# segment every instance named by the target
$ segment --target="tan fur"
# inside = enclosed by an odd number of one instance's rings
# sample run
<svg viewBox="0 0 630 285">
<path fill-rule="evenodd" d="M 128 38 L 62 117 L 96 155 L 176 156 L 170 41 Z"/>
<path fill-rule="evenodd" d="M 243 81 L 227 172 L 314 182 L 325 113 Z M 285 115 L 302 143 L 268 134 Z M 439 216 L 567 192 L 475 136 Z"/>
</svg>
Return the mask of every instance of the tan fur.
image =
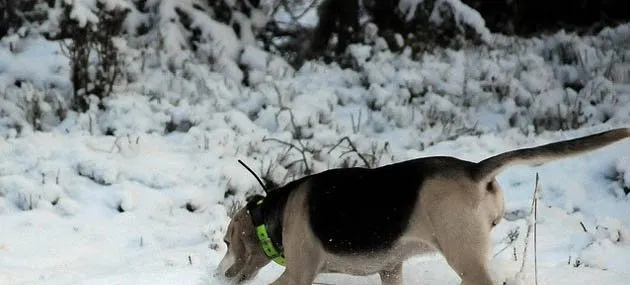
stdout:
<svg viewBox="0 0 630 285">
<path fill-rule="evenodd" d="M 575 155 L 596 149 L 630 136 L 630 129 L 624 128 L 576 139 L 508 152 L 494 156 L 473 165 L 474 169 L 464 163 L 459 167 L 444 169 L 445 174 L 427 178 L 423 185 L 418 185 L 419 197 L 407 231 L 389 251 L 366 256 L 341 256 L 326 252 L 309 227 L 306 196 L 309 185 L 308 180 L 291 193 L 286 205 L 283 223 L 283 238 L 287 262 L 286 269 L 272 285 L 310 285 L 319 273 L 334 272 L 361 275 L 379 274 L 383 285 L 402 285 L 402 263 L 412 256 L 438 251 L 443 255 L 449 264 L 461 278 L 463 285 L 492 285 L 497 283 L 492 280 L 489 268 L 490 231 L 502 218 L 504 210 L 504 192 L 494 178 L 501 170 L 510 165 L 541 163 Z M 231 243 L 217 274 L 224 276 L 228 273 L 233 275 L 227 267 L 241 267 L 246 274 L 237 274 L 233 281 L 247 280 L 269 261 L 259 258 L 264 256 L 257 240 L 251 234 L 254 230 L 246 210 L 240 210 L 232 220 L 224 239 Z M 238 261 L 246 261 L 243 266 Z"/>
<path fill-rule="evenodd" d="M 259 270 L 270 262 L 261 249 L 250 216 L 245 209 L 240 209 L 234 216 L 228 226 L 224 240 L 228 245 L 226 255 L 220 263 L 216 272 L 222 272 L 218 276 L 234 281 L 241 282 L 255 277 Z"/>
<path fill-rule="evenodd" d="M 620 128 L 583 137 L 548 144 L 531 148 L 525 148 L 503 153 L 486 159 L 478 163 L 475 175 L 475 179 L 478 181 L 493 179 L 498 173 L 507 167 L 518 164 L 540 164 L 554 160 L 582 154 L 605 146 L 630 136 L 630 128 Z"/>
</svg>

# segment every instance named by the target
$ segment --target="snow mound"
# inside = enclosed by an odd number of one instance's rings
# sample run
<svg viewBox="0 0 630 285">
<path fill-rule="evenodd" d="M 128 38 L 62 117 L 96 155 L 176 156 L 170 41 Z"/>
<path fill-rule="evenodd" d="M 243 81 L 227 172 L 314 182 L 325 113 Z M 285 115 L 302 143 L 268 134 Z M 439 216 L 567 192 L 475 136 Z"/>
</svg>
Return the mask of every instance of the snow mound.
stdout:
<svg viewBox="0 0 630 285">
<path fill-rule="evenodd" d="M 87 178 L 99 184 L 104 185 L 111 185 L 117 182 L 119 171 L 116 162 L 112 160 L 98 157 L 90 158 L 85 160 L 79 161 L 76 168 L 79 175 Z"/>
</svg>

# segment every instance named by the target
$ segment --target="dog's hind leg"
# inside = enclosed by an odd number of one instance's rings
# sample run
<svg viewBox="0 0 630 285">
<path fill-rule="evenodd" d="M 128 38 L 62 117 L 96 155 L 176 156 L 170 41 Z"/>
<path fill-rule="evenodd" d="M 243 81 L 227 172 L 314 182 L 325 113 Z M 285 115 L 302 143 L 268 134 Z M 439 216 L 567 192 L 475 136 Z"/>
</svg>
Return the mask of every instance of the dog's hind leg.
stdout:
<svg viewBox="0 0 630 285">
<path fill-rule="evenodd" d="M 470 207 L 463 201 L 458 201 L 460 197 L 449 197 L 434 205 L 429 213 L 436 245 L 450 266 L 462 279 L 462 285 L 494 285 L 489 266 L 489 260 L 491 222 L 486 216 L 483 209 Z"/>
<path fill-rule="evenodd" d="M 438 237 L 441 251 L 450 266 L 462 279 L 462 285 L 494 285 L 489 268 L 489 261 L 487 255 L 489 248 L 488 239 L 489 235 L 487 230 L 479 225 L 472 224 L 462 226 L 465 232 L 457 230 L 442 230 Z"/>
<path fill-rule="evenodd" d="M 399 263 L 391 269 L 387 270 L 384 270 L 380 272 L 379 273 L 382 285 L 402 285 L 403 283 L 403 279 L 402 272 L 403 264 Z"/>
<path fill-rule="evenodd" d="M 489 268 L 489 263 L 486 256 L 489 246 L 485 245 L 485 238 L 480 232 L 480 235 L 467 236 L 464 240 L 458 240 L 455 236 L 439 239 L 442 247 L 442 252 L 448 263 L 453 269 L 462 279 L 462 285 L 494 285 Z M 460 243 L 452 243 L 458 241 Z M 446 239 L 451 239 L 450 242 Z M 469 240 L 471 238 L 474 240 Z"/>
</svg>

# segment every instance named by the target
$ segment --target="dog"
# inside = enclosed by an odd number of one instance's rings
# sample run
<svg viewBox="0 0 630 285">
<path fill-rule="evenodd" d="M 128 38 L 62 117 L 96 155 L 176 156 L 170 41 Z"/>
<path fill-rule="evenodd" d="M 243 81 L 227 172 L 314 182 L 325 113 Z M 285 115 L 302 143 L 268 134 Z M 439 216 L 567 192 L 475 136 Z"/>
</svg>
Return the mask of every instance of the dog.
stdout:
<svg viewBox="0 0 630 285">
<path fill-rule="evenodd" d="M 446 156 L 425 157 L 391 164 L 375 168 L 354 168 L 332 169 L 298 179 L 268 192 L 266 196 L 256 195 L 248 199 L 247 205 L 236 212 L 229 223 L 224 239 L 227 250 L 214 275 L 235 284 L 253 279 L 262 268 L 273 261 L 285 266 L 283 273 L 271 285 L 310 285 L 319 273 L 341 273 L 359 276 L 378 274 L 383 285 L 402 285 L 402 262 L 413 256 L 437 252 L 444 256 L 448 264 L 460 277 L 463 285 L 494 285 L 489 268 L 490 231 L 501 221 L 504 213 L 504 193 L 494 177 L 507 167 L 519 164 L 537 165 L 595 150 L 630 136 L 630 128 L 620 128 L 587 136 L 529 148 L 518 149 L 493 156 L 476 163 Z"/>
</svg>

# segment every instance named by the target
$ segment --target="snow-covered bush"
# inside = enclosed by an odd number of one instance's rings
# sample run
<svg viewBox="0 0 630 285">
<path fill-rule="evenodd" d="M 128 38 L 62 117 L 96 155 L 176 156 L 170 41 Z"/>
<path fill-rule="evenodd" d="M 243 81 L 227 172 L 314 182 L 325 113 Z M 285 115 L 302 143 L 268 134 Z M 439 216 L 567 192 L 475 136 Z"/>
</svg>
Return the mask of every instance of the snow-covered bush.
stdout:
<svg viewBox="0 0 630 285">
<path fill-rule="evenodd" d="M 106 159 L 100 158 L 93 158 L 80 161 L 77 164 L 76 169 L 79 175 L 87 178 L 99 184 L 104 185 L 110 185 L 116 182 L 118 178 L 118 170 L 116 165 L 114 161 Z"/>
<path fill-rule="evenodd" d="M 68 110 L 63 99 L 56 90 L 42 91 L 36 88 L 31 83 L 21 83 L 20 87 L 14 86 L 7 88 L 0 98 L 0 129 L 4 137 L 12 137 L 18 135 L 24 135 L 36 131 L 49 131 L 66 118 Z"/>
<path fill-rule="evenodd" d="M 34 209 L 38 207 L 46 207 L 46 205 L 56 204 L 62 195 L 62 192 L 60 188 L 54 185 L 43 185 L 35 183 L 34 181 L 20 176 L 4 176 L 0 178 L 0 197 L 4 197 L 4 200 L 8 202 L 7 206 L 5 201 L 4 207 L 25 211 Z"/>
<path fill-rule="evenodd" d="M 319 20 L 309 47 L 301 55 L 307 58 L 317 57 L 323 54 L 346 66 L 347 55 L 343 53 L 349 43 L 355 43 L 360 42 L 371 45 L 378 49 L 387 49 L 398 52 L 409 46 L 415 53 L 434 49 L 440 47 L 461 48 L 469 43 L 476 44 L 490 44 L 492 37 L 490 31 L 486 28 L 484 20 L 478 12 L 459 0 L 401 0 L 395 5 L 390 1 L 363 1 L 356 7 L 352 5 L 352 1 L 347 2 L 336 0 L 323 1 L 319 8 Z M 334 33 L 336 33 L 336 53 L 326 52 L 328 44 Z M 347 19 L 359 16 L 359 12 L 351 13 L 352 9 L 364 11 L 365 16 L 360 19 Z M 349 36 L 346 31 L 351 24 L 355 34 Z M 339 18 L 339 28 L 335 28 L 335 22 Z M 353 27 L 358 23 L 362 27 Z"/>
<path fill-rule="evenodd" d="M 46 10 L 47 6 L 44 1 L 34 0 L 2 0 L 0 3 L 0 38 L 13 33 L 22 33 L 31 26 L 35 26 L 45 20 L 47 11 Z"/>
<path fill-rule="evenodd" d="M 71 39 L 64 50 L 65 55 L 70 59 L 71 75 L 74 95 L 72 105 L 73 109 L 82 112 L 86 112 L 92 103 L 90 97 L 94 96 L 100 100 L 108 96 L 112 93 L 114 85 L 121 75 L 121 69 L 118 49 L 116 42 L 121 34 L 124 19 L 132 7 L 127 1 L 87 0 L 70 2 L 57 0 L 53 9 L 50 10 L 48 21 L 45 26 L 45 31 L 48 36 L 55 39 Z M 102 108 L 102 102 L 97 102 L 98 106 Z"/>
<path fill-rule="evenodd" d="M 116 95 L 116 98 L 109 98 L 103 102 L 105 109 L 98 118 L 100 130 L 103 134 L 119 136 L 128 134 L 147 133 L 165 133 L 165 131 L 169 118 L 164 109 L 168 107 L 167 103 L 161 103 L 148 97 L 132 93 L 130 94 L 122 94 Z"/>
<path fill-rule="evenodd" d="M 211 69 L 224 75 L 227 79 L 238 83 L 242 82 L 245 76 L 239 66 L 242 52 L 244 47 L 256 44 L 256 34 L 266 23 L 266 7 L 257 1 L 242 0 L 232 1 L 220 0 L 207 3 L 184 1 L 167 0 L 165 1 L 130 1 L 134 5 L 125 20 L 125 33 L 131 36 L 128 40 L 128 45 L 134 48 L 143 49 L 142 62 L 142 69 L 151 68 L 158 68 L 177 73 L 190 63 L 198 63 L 210 65 Z"/>
</svg>

